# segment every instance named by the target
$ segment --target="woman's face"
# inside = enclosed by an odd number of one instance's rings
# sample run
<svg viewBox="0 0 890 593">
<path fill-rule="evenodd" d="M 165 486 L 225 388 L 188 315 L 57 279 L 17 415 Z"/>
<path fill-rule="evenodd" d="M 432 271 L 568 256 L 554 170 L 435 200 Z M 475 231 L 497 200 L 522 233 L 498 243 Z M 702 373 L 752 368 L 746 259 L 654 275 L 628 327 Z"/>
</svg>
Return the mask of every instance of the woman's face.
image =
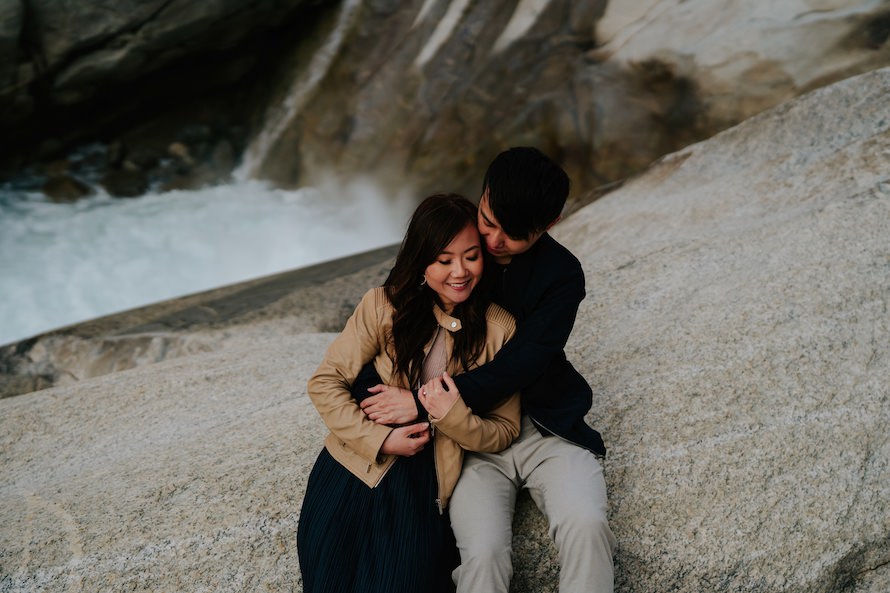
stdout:
<svg viewBox="0 0 890 593">
<path fill-rule="evenodd" d="M 436 292 L 445 311 L 449 312 L 458 304 L 467 300 L 481 277 L 483 269 L 483 261 L 479 233 L 474 224 L 470 223 L 458 233 L 433 262 L 426 268 L 424 276 L 429 287 Z"/>
</svg>

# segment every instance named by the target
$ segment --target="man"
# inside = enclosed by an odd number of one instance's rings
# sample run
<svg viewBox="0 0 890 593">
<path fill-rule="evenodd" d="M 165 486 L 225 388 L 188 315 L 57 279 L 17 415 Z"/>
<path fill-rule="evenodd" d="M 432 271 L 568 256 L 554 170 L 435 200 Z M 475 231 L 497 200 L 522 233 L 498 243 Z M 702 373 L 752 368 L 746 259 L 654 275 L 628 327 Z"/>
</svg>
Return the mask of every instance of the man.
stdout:
<svg viewBox="0 0 890 593">
<path fill-rule="evenodd" d="M 474 370 L 452 377 L 463 399 L 477 414 L 489 410 L 510 394 L 521 390 L 523 413 L 522 433 L 510 448 L 498 454 L 468 454 L 451 502 L 450 515 L 462 562 L 454 572 L 458 593 L 507 592 L 512 574 L 511 547 L 514 506 L 519 489 L 526 488 L 546 518 L 559 553 L 561 593 L 613 591 L 613 536 L 608 525 L 606 488 L 600 459 L 606 452 L 600 435 L 583 420 L 592 403 L 590 386 L 566 359 L 564 349 L 585 293 L 583 269 L 575 256 L 546 233 L 559 219 L 569 191 L 569 178 L 557 164 L 535 148 L 515 147 L 497 155 L 486 173 L 478 213 L 478 228 L 495 263 L 492 283 L 493 299 L 517 318 L 518 331 L 492 361 Z M 371 419 L 383 423 L 407 423 L 426 415 L 410 393 L 377 384 L 360 404 Z M 431 389 L 445 389 L 440 383 Z"/>
</svg>

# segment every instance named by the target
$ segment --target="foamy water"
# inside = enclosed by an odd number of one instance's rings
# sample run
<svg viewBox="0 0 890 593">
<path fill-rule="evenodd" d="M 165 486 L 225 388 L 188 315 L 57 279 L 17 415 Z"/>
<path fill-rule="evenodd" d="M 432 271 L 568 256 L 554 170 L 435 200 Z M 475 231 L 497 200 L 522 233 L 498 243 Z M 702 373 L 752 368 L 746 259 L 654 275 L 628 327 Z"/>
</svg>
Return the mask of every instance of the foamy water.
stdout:
<svg viewBox="0 0 890 593">
<path fill-rule="evenodd" d="M 400 241 L 414 204 L 408 196 L 386 196 L 372 185 L 361 181 L 292 191 L 276 189 L 257 181 L 247 181 L 195 191 L 176 191 L 129 199 L 115 199 L 103 194 L 71 204 L 53 204 L 40 194 L 0 191 L 0 344 L 6 344 L 52 329 L 134 307 L 341 257 Z"/>
</svg>

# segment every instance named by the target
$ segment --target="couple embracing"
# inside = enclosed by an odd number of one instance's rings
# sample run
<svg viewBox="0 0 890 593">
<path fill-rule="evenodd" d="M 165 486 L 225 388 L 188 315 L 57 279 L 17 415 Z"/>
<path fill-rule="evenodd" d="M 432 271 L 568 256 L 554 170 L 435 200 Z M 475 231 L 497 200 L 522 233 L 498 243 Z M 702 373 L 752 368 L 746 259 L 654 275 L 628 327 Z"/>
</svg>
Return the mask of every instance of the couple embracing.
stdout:
<svg viewBox="0 0 890 593">
<path fill-rule="evenodd" d="M 478 207 L 460 195 L 440 194 L 426 198 L 414 212 L 394 265 L 383 285 L 367 292 L 308 384 L 309 395 L 330 431 L 310 476 L 298 526 L 297 543 L 305 593 L 415 593 L 432 592 L 507 593 L 512 575 L 512 522 L 517 492 L 525 487 L 543 513 L 560 555 L 560 593 L 613 591 L 613 537 L 607 521 L 607 496 L 601 461 L 606 452 L 601 437 L 583 420 L 591 405 L 591 389 L 563 353 L 585 291 L 583 271 L 576 257 L 546 233 L 558 220 L 569 192 L 569 178 L 557 164 L 535 148 L 515 147 L 498 155 L 487 170 Z"/>
</svg>

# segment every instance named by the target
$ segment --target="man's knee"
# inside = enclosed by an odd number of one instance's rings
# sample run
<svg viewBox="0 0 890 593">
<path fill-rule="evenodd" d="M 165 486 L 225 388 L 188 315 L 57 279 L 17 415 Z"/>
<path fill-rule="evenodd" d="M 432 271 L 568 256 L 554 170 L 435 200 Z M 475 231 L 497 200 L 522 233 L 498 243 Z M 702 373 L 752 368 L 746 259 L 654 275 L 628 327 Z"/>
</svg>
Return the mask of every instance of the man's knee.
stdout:
<svg viewBox="0 0 890 593">
<path fill-rule="evenodd" d="M 510 563 L 512 548 L 510 538 L 492 537 L 488 534 L 481 533 L 465 538 L 459 538 L 458 545 L 462 563 L 476 563 L 488 565 L 502 565 Z"/>
<path fill-rule="evenodd" d="M 551 535 L 560 550 L 567 548 L 570 549 L 579 546 L 592 545 L 597 547 L 606 546 L 610 551 L 614 546 L 614 538 L 605 512 L 595 509 L 587 509 L 586 512 L 578 512 L 573 515 L 564 517 L 560 520 L 555 520 L 550 526 Z"/>
</svg>

